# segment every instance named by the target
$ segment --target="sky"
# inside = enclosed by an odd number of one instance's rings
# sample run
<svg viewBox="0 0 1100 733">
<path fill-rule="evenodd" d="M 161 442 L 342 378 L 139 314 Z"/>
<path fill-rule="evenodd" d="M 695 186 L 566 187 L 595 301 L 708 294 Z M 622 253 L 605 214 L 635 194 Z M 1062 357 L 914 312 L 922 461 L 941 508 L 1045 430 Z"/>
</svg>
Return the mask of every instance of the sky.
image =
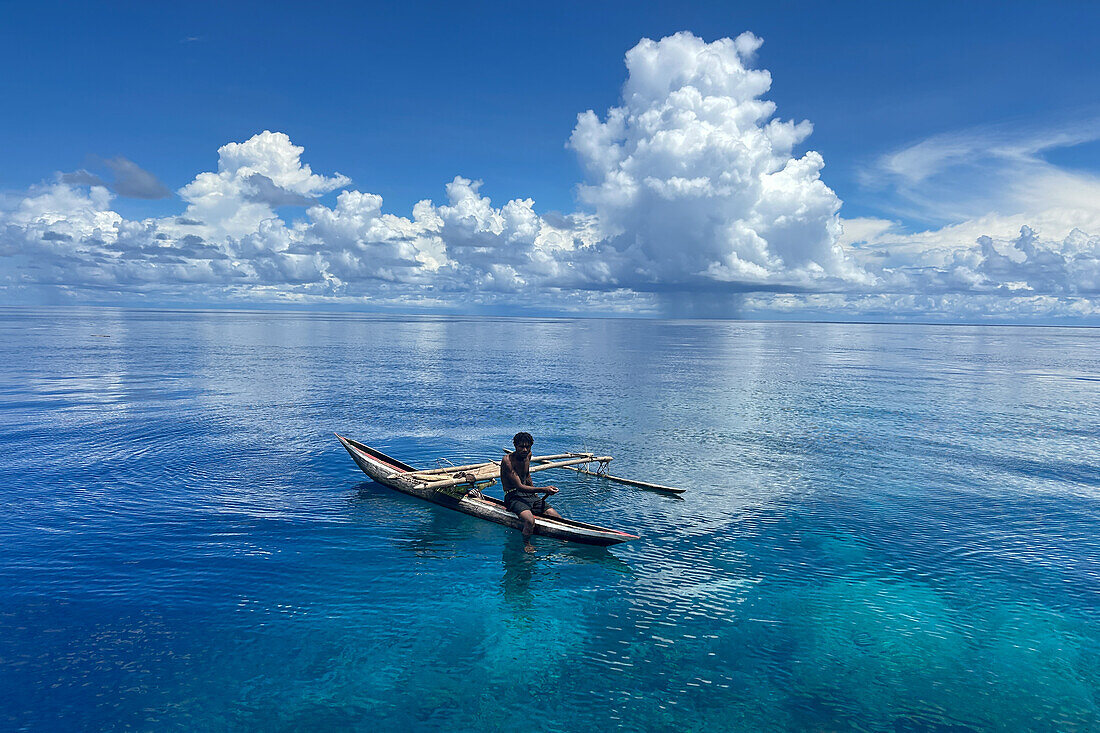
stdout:
<svg viewBox="0 0 1100 733">
<path fill-rule="evenodd" d="M 252 308 L 271 307 L 410 312 L 1100 325 L 1100 5 L 1093 3 L 690 3 L 649 7 L 637 3 L 449 4 L 112 3 L 0 3 L 0 222 L 0 303 Z"/>
</svg>

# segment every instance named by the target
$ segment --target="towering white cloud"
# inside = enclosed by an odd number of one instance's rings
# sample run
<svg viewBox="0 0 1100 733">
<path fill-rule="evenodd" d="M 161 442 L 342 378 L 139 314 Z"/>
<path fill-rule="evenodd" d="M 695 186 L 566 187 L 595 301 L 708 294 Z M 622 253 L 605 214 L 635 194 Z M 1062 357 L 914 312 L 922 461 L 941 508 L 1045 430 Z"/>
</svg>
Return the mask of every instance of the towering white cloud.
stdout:
<svg viewBox="0 0 1100 733">
<path fill-rule="evenodd" d="M 165 301 L 313 300 L 459 309 L 520 304 L 549 310 L 695 314 L 888 313 L 978 317 L 983 313 L 1094 315 L 1100 277 L 1100 239 L 1077 230 L 1056 240 L 1042 237 L 1051 210 L 981 218 L 918 234 L 899 233 L 897 224 L 883 219 L 840 220 L 841 201 L 821 179 L 824 162 L 818 152 L 799 150 L 812 131 L 811 123 L 775 119 L 776 105 L 765 99 L 772 77 L 751 64 L 761 41 L 751 33 L 707 43 L 688 32 L 656 41 L 644 39 L 626 54 L 627 77 L 619 103 L 601 117 L 591 110 L 580 115 L 568 143 L 586 171 L 576 191 L 581 209 L 570 215 L 541 215 L 530 198 L 495 204 L 481 192 L 481 181 L 458 176 L 444 186 L 440 204 L 425 198 L 406 217 L 385 212 L 381 196 L 351 189 L 348 177 L 314 173 L 288 135 L 267 131 L 220 147 L 216 171 L 202 172 L 178 191 L 185 208 L 173 217 L 128 220 L 113 209 L 113 194 L 98 176 L 80 171 L 0 202 L 0 285 L 11 298 L 70 297 L 78 302 L 143 297 Z M 973 152 L 977 144 L 970 138 L 941 138 L 881 159 L 876 173 L 919 200 L 920 185 Z M 988 148 L 985 155 L 1031 159 L 1028 170 L 1048 175 L 1058 172 L 1034 158 L 1035 144 Z M 1070 220 L 1089 203 L 1064 186 L 1062 220 Z M 149 173 L 140 191 L 153 196 Z"/>
<path fill-rule="evenodd" d="M 329 177 L 314 174 L 308 164 L 302 163 L 301 158 L 304 148 L 293 145 L 288 136 L 283 133 L 265 131 L 242 143 L 229 143 L 218 149 L 218 172 L 201 173 L 190 183 L 180 189 L 179 194 L 188 205 L 183 217 L 204 223 L 207 236 L 218 238 L 227 237 L 240 237 L 256 232 L 261 222 L 274 218 L 274 206 L 311 203 L 315 197 L 350 184 L 350 179 L 339 174 Z"/>
<path fill-rule="evenodd" d="M 771 85 L 770 73 L 747 66 L 762 41 L 750 33 L 708 44 L 689 33 L 680 33 L 656 42 L 645 39 L 625 55 L 629 78 L 624 86 L 621 105 L 611 109 L 603 122 L 591 111 L 581 114 L 570 141 L 584 165 L 589 180 L 578 188 L 581 201 L 595 208 L 603 238 L 615 253 L 617 281 L 630 288 L 667 290 L 731 286 L 727 289 L 809 287 L 821 282 L 865 279 L 837 244 L 839 199 L 819 178 L 825 161 L 814 151 L 795 158 L 792 151 L 813 131 L 811 123 L 774 120 L 775 105 L 761 98 Z"/>
</svg>

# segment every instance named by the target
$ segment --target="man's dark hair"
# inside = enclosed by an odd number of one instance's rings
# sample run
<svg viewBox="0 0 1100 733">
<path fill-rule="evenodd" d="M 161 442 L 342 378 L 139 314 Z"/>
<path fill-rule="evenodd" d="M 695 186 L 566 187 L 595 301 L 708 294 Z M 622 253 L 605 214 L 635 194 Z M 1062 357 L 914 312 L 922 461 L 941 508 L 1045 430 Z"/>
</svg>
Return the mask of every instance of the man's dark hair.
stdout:
<svg viewBox="0 0 1100 733">
<path fill-rule="evenodd" d="M 529 446 L 533 445 L 533 438 L 530 433 L 521 431 L 514 436 L 512 444 L 518 448 L 521 444 L 525 444 Z"/>
</svg>

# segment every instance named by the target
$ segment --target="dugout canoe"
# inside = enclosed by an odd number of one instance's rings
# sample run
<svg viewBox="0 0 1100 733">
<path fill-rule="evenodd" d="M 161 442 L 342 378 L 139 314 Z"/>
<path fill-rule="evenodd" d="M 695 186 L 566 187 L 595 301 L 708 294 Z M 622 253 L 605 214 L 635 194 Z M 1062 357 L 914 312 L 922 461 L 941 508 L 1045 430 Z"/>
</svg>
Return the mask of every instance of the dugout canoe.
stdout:
<svg viewBox="0 0 1100 733">
<path fill-rule="evenodd" d="M 522 529 L 522 519 L 506 509 L 502 501 L 476 492 L 470 493 L 467 489 L 475 485 L 481 487 L 499 477 L 499 465 L 493 472 L 493 462 L 421 472 L 411 466 L 359 442 L 336 434 L 341 443 L 361 470 L 377 482 L 401 492 L 466 514 L 517 529 Z M 535 534 L 561 540 L 600 546 L 607 546 L 638 539 L 637 535 L 568 519 L 536 517 Z M 591 461 L 592 456 L 564 460 L 558 463 L 570 464 Z M 560 466 L 545 464 L 532 467 L 532 471 Z"/>
</svg>

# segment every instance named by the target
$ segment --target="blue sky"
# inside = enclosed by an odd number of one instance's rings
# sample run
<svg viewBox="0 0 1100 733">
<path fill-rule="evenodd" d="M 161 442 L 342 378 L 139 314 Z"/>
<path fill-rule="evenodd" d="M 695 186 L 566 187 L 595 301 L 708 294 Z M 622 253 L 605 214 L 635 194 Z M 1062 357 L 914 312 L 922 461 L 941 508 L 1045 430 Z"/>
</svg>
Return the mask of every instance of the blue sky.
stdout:
<svg viewBox="0 0 1100 733">
<path fill-rule="evenodd" d="M 531 308 L 549 312 L 1092 322 L 1098 311 L 1091 239 L 1100 235 L 1100 204 L 1089 205 L 1100 164 L 1099 6 L 1089 3 L 973 3 L 697 4 L 641 8 L 632 3 L 460 6 L 331 4 L 318 8 L 295 4 L 3 4 L 3 94 L 0 226 L 7 227 L 0 272 L 11 302 L 272 303 L 446 310 Z M 813 123 L 772 166 L 816 152 L 824 165 L 798 182 L 810 197 L 817 178 L 835 194 L 835 203 L 814 197 L 810 221 L 760 244 L 766 216 L 790 217 L 764 196 L 748 209 L 698 207 L 698 191 L 685 206 L 625 208 L 609 193 L 583 195 L 581 188 L 610 180 L 570 142 L 581 114 L 591 109 L 603 124 L 631 75 L 623 56 L 645 38 L 658 42 L 687 31 L 712 55 L 711 43 L 750 32 L 764 44 L 739 57 L 745 69 L 770 72 L 771 84 L 757 98 L 775 103 L 774 120 Z M 150 242 L 178 244 L 189 234 L 149 223 L 184 214 L 181 195 L 147 199 L 124 169 L 176 193 L 204 171 L 218 171 L 218 149 L 266 131 L 282 134 L 324 183 L 276 183 L 294 195 L 268 201 L 271 213 L 293 233 L 296 220 L 310 222 L 304 197 L 334 209 L 341 190 L 382 196 L 380 213 L 411 221 L 418 200 L 443 204 L 456 177 L 483 182 L 470 196 L 499 212 L 510 199 L 529 200 L 539 220 L 585 252 L 536 276 L 525 275 L 544 245 L 523 239 L 521 223 L 479 224 L 505 239 L 493 243 L 465 238 L 458 221 L 474 215 L 455 202 L 432 233 L 441 248 L 381 252 L 363 231 L 350 236 L 338 257 L 391 263 L 342 278 L 330 261 L 332 233 L 260 248 L 283 254 L 279 277 L 220 269 L 213 260 L 244 261 L 246 227 L 218 227 L 194 233 L 209 250 L 196 261 L 186 243 L 143 264 L 141 275 L 103 272 L 123 251 L 119 230 L 142 221 Z M 63 206 L 110 211 L 126 225 L 97 236 Z M 718 219 L 724 224 L 672 243 L 680 216 Z M 716 180 L 721 172 L 704 153 L 683 166 L 683 180 Z M 384 238 L 389 245 L 423 236 L 399 221 Z M 654 56 L 660 64 L 681 64 L 683 51 L 670 42 Z M 307 274 L 301 265 L 312 247 L 330 258 Z M 45 189 L 61 185 L 100 203 L 84 204 Z M 777 242 L 784 236 L 815 241 L 804 251 Z M 84 257 L 78 273 L 60 274 L 58 263 Z M 752 220 L 752 236 L 731 234 L 733 224 Z M 122 258 L 131 264 L 149 245 L 132 245 Z M 494 272 L 493 246 L 512 273 Z M 96 180 L 110 190 L 109 202 L 93 197 Z M 689 262 L 668 255 L 686 248 L 700 254 Z M 71 232 L 48 228 L 70 215 Z M 1063 259 L 1052 274 L 1046 251 Z M 1021 245 L 1021 225 L 1036 232 Z"/>
</svg>

